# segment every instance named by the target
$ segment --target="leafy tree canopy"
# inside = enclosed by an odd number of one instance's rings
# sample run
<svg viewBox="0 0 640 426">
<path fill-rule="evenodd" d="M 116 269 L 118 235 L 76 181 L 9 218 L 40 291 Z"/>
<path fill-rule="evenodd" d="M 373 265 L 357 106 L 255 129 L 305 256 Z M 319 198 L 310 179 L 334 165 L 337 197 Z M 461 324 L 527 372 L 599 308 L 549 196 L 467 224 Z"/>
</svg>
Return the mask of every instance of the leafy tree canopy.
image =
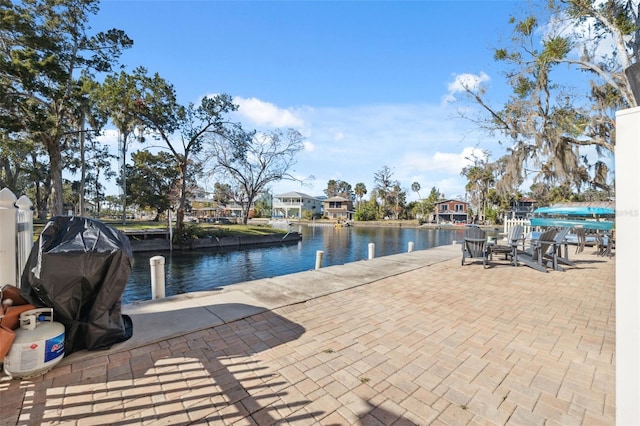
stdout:
<svg viewBox="0 0 640 426">
<path fill-rule="evenodd" d="M 354 200 L 355 195 L 350 184 L 344 181 L 340 180 L 332 180 L 328 180 L 327 187 L 324 191 L 327 197 L 339 196 L 349 200 Z"/>
<path fill-rule="evenodd" d="M 127 167 L 127 191 L 129 202 L 137 204 L 141 207 L 154 209 L 157 213 L 155 220 L 158 220 L 160 214 L 169 209 L 173 204 L 177 191 L 176 185 L 180 172 L 174 157 L 170 153 L 163 151 L 156 154 L 144 150 L 132 153 L 133 164 Z"/>
<path fill-rule="evenodd" d="M 0 3 L 0 74 L 0 85 L 3 89 L 3 95 L 0 101 L 0 128 L 10 137 L 24 137 L 18 133 L 25 128 L 30 139 L 43 146 L 49 158 L 51 215 L 63 214 L 63 187 L 62 170 L 64 166 L 63 157 L 69 148 L 69 135 L 77 129 L 79 111 L 84 103 L 86 94 L 83 90 L 82 77 L 89 77 L 94 73 L 109 72 L 116 63 L 122 50 L 131 46 L 133 42 L 121 30 L 111 29 L 104 32 L 91 33 L 88 23 L 89 17 L 98 11 L 98 0 L 26 0 L 19 2 L 5 0 Z"/>
</svg>

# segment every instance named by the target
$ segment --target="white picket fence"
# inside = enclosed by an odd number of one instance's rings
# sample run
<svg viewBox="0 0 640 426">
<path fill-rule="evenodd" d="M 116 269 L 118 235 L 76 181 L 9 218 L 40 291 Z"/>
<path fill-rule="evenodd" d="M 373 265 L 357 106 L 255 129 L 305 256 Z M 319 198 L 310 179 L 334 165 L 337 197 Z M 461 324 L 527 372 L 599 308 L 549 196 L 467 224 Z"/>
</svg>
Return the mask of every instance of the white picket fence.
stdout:
<svg viewBox="0 0 640 426">
<path fill-rule="evenodd" d="M 33 203 L 24 195 L 18 199 L 10 189 L 4 187 L 0 192 L 0 287 L 8 283 L 20 288 L 20 279 L 33 245 Z"/>
<path fill-rule="evenodd" d="M 532 231 L 532 227 L 528 219 L 521 219 L 509 218 L 505 217 L 503 223 L 503 234 L 508 235 L 511 229 L 516 225 L 522 225 L 524 229 L 524 235 L 528 234 Z"/>
</svg>

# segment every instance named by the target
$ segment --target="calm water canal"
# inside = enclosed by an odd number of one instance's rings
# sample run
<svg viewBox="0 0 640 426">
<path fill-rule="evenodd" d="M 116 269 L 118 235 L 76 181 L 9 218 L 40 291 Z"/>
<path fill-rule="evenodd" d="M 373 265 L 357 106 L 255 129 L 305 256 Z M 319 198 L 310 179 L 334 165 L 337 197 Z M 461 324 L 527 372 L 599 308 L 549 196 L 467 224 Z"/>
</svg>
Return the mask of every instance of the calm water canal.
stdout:
<svg viewBox="0 0 640 426">
<path fill-rule="evenodd" d="M 379 257 L 408 252 L 408 242 L 414 242 L 414 250 L 422 250 L 438 246 L 451 244 L 455 240 L 461 240 L 463 236 L 463 229 L 422 229 L 395 227 L 349 227 L 345 228 L 300 226 L 296 225 L 293 229 L 302 233 L 302 242 L 264 247 L 242 248 L 230 250 L 210 249 L 187 251 L 135 253 L 133 269 L 123 295 L 123 303 L 127 304 L 135 301 L 151 299 L 150 273 L 149 260 L 152 256 L 159 255 L 165 256 L 166 296 L 190 292 L 208 290 L 235 283 L 289 274 L 314 269 L 317 250 L 324 250 L 323 267 L 363 260 L 368 258 L 368 243 L 375 243 L 375 257 Z"/>
</svg>

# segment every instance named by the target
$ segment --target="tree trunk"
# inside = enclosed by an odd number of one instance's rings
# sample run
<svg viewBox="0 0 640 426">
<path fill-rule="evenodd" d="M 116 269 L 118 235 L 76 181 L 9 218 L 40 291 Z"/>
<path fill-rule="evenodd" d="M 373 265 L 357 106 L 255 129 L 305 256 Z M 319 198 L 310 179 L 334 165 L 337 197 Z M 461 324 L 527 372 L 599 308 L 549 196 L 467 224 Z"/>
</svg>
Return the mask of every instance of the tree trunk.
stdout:
<svg viewBox="0 0 640 426">
<path fill-rule="evenodd" d="M 119 146 L 120 153 L 122 157 L 121 181 L 122 189 L 122 224 L 126 225 L 127 216 L 126 212 L 126 208 L 127 204 L 126 197 L 127 192 L 126 185 L 126 165 L 127 143 L 128 132 L 119 131 L 119 144 L 121 141 L 121 146 Z"/>
<path fill-rule="evenodd" d="M 247 199 L 246 208 L 244 203 L 240 203 L 240 204 L 242 208 L 242 222 L 243 226 L 248 224 L 248 220 L 251 207 L 255 198 L 255 195 L 251 195 L 247 197 Z M 302 214 L 299 215 L 302 216 Z M 299 218 L 302 219 L 302 217 Z"/>
<path fill-rule="evenodd" d="M 63 199 L 62 161 L 61 150 L 57 140 L 46 137 L 44 141 L 49 156 L 50 168 L 51 188 L 49 200 L 50 211 L 49 212 L 50 217 L 63 215 L 64 204 Z"/>
<path fill-rule="evenodd" d="M 176 230 L 180 230 L 183 228 L 185 211 L 184 207 L 178 207 L 176 214 Z"/>
<path fill-rule="evenodd" d="M 186 202 L 187 194 L 187 181 L 186 183 L 187 175 L 187 159 L 186 154 L 183 162 L 180 166 L 181 180 L 180 195 L 179 204 L 177 209 L 176 222 L 176 229 L 180 231 L 183 227 L 184 218 Z"/>
<path fill-rule="evenodd" d="M 79 130 L 80 150 L 80 158 L 81 174 L 80 178 L 79 199 L 79 216 L 84 217 L 86 208 L 85 207 L 85 198 L 84 200 L 85 192 L 86 175 L 85 152 L 85 148 L 84 123 L 85 119 L 84 114 L 84 108 L 81 115 Z"/>
</svg>

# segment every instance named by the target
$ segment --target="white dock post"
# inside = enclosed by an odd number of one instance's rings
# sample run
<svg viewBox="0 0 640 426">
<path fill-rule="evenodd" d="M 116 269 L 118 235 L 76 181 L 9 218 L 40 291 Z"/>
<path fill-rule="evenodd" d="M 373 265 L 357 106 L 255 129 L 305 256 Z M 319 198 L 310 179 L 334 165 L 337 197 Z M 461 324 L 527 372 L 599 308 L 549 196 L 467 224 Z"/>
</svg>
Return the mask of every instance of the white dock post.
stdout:
<svg viewBox="0 0 640 426">
<path fill-rule="evenodd" d="M 409 242 L 408 245 L 408 251 L 409 253 L 413 252 L 414 248 L 414 242 Z"/>
<path fill-rule="evenodd" d="M 165 275 L 164 271 L 165 259 L 163 256 L 155 256 L 150 258 L 151 279 L 151 283 L 152 299 L 153 300 L 165 297 Z"/>
<path fill-rule="evenodd" d="M 316 270 L 321 268 L 323 259 L 324 251 L 322 251 L 318 250 L 317 252 L 316 250 L 316 257 L 315 268 Z"/>
<path fill-rule="evenodd" d="M 373 243 L 369 243 L 368 246 L 368 259 L 370 260 L 374 258 L 375 254 L 375 244 Z"/>
</svg>

